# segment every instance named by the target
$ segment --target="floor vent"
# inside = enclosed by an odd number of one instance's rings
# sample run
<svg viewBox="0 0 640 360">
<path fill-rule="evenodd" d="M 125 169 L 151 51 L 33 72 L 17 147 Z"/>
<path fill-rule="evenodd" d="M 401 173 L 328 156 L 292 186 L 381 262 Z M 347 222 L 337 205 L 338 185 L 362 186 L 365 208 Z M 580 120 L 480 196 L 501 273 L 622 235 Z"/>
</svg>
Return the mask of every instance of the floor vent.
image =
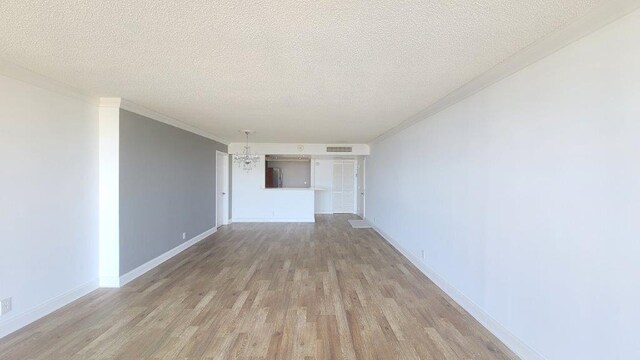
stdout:
<svg viewBox="0 0 640 360">
<path fill-rule="evenodd" d="M 335 153 L 348 153 L 352 152 L 352 147 L 332 147 L 330 146 L 326 148 L 327 153 L 328 152 Z"/>
</svg>

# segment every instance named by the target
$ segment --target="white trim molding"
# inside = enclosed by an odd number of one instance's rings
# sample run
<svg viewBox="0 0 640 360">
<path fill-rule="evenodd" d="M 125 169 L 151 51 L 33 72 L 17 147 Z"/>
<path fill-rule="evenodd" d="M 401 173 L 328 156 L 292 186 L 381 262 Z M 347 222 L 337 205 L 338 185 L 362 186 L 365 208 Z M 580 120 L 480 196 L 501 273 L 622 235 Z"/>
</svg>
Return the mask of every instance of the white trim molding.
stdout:
<svg viewBox="0 0 640 360">
<path fill-rule="evenodd" d="M 22 67 L 6 60 L 0 58 L 0 74 L 5 76 L 11 78 L 66 96 L 74 98 L 93 105 L 98 105 L 99 101 L 98 96 L 93 96 L 76 88 Z"/>
<path fill-rule="evenodd" d="M 104 288 L 119 288 L 120 286 L 120 280 L 118 276 L 100 276 L 99 279 L 99 287 Z"/>
<path fill-rule="evenodd" d="M 74 87 L 24 68 L 18 65 L 0 58 L 0 75 L 1 75 L 31 84 L 57 93 L 63 95 L 75 98 L 96 106 L 105 107 L 116 107 L 142 115 L 167 124 L 196 134 L 229 146 L 229 141 L 197 127 L 165 115 L 132 102 L 128 100 L 117 97 L 104 97 L 94 96 Z"/>
<path fill-rule="evenodd" d="M 417 257 L 405 249 L 396 241 L 377 227 L 371 219 L 365 218 L 372 226 L 374 230 L 394 248 L 399 252 L 426 276 L 450 297 L 488 330 L 493 334 L 522 359 L 533 360 L 544 360 L 544 357 L 533 349 L 512 333 L 479 306 L 460 291 L 448 282 L 436 272 Z"/>
<path fill-rule="evenodd" d="M 296 223 L 294 222 L 303 223 L 314 223 L 316 218 L 306 218 L 300 219 L 302 218 L 291 219 L 269 218 L 234 218 L 231 220 L 235 223 L 259 223 L 282 222 L 287 222 Z"/>
<path fill-rule="evenodd" d="M 134 103 L 123 98 L 120 107 L 123 109 L 155 120 L 193 133 L 210 139 L 216 141 L 225 145 L 229 145 L 229 141 L 208 132 L 197 127 L 193 126 L 181 121 Z"/>
<path fill-rule="evenodd" d="M 90 293 L 98 288 L 98 278 L 89 282 L 27 310 L 14 315 L 8 315 L 7 319 L 3 319 L 0 323 L 0 338 L 1 338 L 22 328 L 57 310 L 78 299 Z"/>
<path fill-rule="evenodd" d="M 163 263 L 211 235 L 215 233 L 218 230 L 214 227 L 196 236 L 189 240 L 166 252 L 151 260 L 136 268 L 119 277 L 118 286 L 119 287 L 123 286 Z"/>
<path fill-rule="evenodd" d="M 612 0 L 604 2 L 588 13 L 562 28 L 537 41 L 465 84 L 448 94 L 425 109 L 410 117 L 394 127 L 369 142 L 375 144 L 411 126 L 436 114 L 523 69 L 591 33 L 632 12 L 640 7 L 640 1 L 634 0 Z"/>
</svg>

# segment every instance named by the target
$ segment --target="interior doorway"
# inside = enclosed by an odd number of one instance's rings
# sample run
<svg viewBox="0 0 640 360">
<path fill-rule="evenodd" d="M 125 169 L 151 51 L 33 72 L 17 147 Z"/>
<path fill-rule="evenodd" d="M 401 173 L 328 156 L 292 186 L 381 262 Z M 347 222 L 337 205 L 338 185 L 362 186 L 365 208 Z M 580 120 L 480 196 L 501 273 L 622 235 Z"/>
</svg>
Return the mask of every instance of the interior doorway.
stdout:
<svg viewBox="0 0 640 360">
<path fill-rule="evenodd" d="M 356 169 L 356 161 L 352 160 L 335 160 L 333 164 L 333 182 L 332 191 L 333 213 L 348 213 L 355 214 L 356 212 Z"/>
<path fill-rule="evenodd" d="M 357 180 L 357 213 L 363 220 L 365 217 L 365 192 L 366 180 L 365 176 L 366 160 L 364 157 L 359 157 L 357 161 L 357 170 L 356 174 Z"/>
<path fill-rule="evenodd" d="M 216 228 L 229 223 L 228 218 L 229 220 L 229 157 L 227 153 L 216 151 Z"/>
</svg>

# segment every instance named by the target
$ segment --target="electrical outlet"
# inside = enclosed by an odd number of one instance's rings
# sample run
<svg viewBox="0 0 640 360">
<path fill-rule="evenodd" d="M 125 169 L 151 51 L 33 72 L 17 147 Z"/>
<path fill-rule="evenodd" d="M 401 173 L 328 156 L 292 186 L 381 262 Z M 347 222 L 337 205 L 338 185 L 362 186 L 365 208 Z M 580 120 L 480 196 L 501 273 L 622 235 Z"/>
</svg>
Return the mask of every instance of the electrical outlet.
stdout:
<svg viewBox="0 0 640 360">
<path fill-rule="evenodd" d="M 421 250 L 421 256 L 424 261 L 425 258 L 425 250 Z"/>
<path fill-rule="evenodd" d="M 0 301 L 1 305 L 0 307 L 1 307 L 0 315 L 3 315 L 11 311 L 12 309 L 12 298 L 5 298 L 7 299 L 3 299 Z"/>
<path fill-rule="evenodd" d="M 182 238 L 183 240 L 186 239 L 186 234 L 184 231 L 182 234 Z"/>
</svg>

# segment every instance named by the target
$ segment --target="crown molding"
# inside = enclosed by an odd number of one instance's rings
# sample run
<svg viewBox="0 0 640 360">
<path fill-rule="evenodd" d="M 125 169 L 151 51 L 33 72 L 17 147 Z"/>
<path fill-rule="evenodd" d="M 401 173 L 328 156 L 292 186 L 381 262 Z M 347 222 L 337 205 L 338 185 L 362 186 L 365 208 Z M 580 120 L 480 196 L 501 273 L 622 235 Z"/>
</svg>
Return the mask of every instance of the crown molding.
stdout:
<svg viewBox="0 0 640 360">
<path fill-rule="evenodd" d="M 27 69 L 4 59 L 0 58 L 0 75 L 30 84 L 59 94 L 65 96 L 77 99 L 92 105 L 102 107 L 116 107 L 133 112 L 173 126 L 219 142 L 228 145 L 229 141 L 196 127 L 144 107 L 127 100 L 117 97 L 100 97 L 91 95 L 79 89 Z"/>
<path fill-rule="evenodd" d="M 122 99 L 117 97 L 101 97 L 99 100 L 99 107 L 112 107 L 119 108 L 121 107 Z"/>
<path fill-rule="evenodd" d="M 93 105 L 98 105 L 99 101 L 98 97 L 89 94 L 67 84 L 55 80 L 17 65 L 4 59 L 0 58 L 0 74 L 7 77 L 17 80 L 66 96 L 74 98 Z"/>
<path fill-rule="evenodd" d="M 229 145 L 230 142 L 220 137 L 199 128 L 165 115 L 132 102 L 125 99 L 120 99 L 120 108 L 132 112 L 148 117 L 155 120 L 193 133 L 210 139 L 216 141 L 225 145 Z"/>
<path fill-rule="evenodd" d="M 640 8 L 640 1 L 634 0 L 609 0 L 583 16 L 578 18 L 563 28 L 544 37 L 523 49 L 469 82 L 458 88 L 426 108 L 383 133 L 369 142 L 369 144 L 375 144 L 421 121 L 425 120 L 455 104 L 510 76 L 607 25 Z"/>
</svg>

